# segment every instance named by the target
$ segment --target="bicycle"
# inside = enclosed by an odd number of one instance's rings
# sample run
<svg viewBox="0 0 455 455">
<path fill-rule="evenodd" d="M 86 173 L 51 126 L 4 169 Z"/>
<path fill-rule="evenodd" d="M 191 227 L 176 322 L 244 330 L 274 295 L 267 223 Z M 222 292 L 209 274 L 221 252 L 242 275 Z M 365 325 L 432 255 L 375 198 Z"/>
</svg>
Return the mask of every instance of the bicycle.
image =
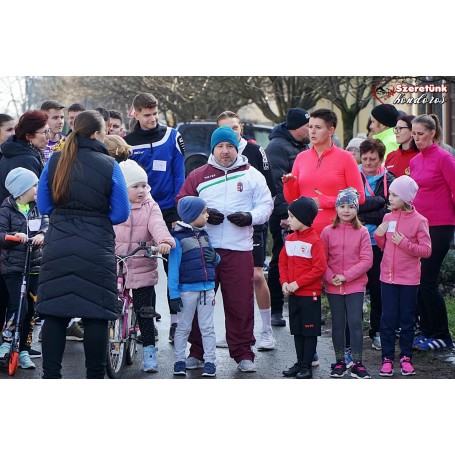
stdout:
<svg viewBox="0 0 455 455">
<path fill-rule="evenodd" d="M 126 261 L 134 256 L 135 258 L 144 257 L 167 260 L 158 254 L 158 246 L 147 246 L 145 242 L 139 242 L 139 246 L 125 256 L 116 255 L 118 268 L 117 275 L 118 305 L 118 319 L 114 321 L 109 321 L 108 329 L 109 337 L 106 372 L 108 377 L 112 379 L 118 379 L 122 377 L 125 365 L 132 365 L 135 361 L 137 349 L 137 318 L 134 309 L 133 302 L 132 291 L 125 286 L 127 269 Z M 135 254 L 142 250 L 148 251 L 140 255 Z"/>
</svg>

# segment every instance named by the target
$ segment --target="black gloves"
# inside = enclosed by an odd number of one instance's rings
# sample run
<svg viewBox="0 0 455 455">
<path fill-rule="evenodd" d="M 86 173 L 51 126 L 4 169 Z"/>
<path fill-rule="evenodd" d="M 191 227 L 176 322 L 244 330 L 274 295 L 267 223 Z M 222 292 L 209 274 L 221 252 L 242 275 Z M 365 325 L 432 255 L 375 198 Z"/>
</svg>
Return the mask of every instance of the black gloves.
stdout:
<svg viewBox="0 0 455 455">
<path fill-rule="evenodd" d="M 217 254 L 213 248 L 208 249 L 204 250 L 204 258 L 207 263 L 215 263 L 217 259 Z"/>
<path fill-rule="evenodd" d="M 207 211 L 209 215 L 208 221 L 206 221 L 210 224 L 214 225 L 218 225 L 222 223 L 224 219 L 224 214 L 219 211 L 216 209 L 208 208 Z"/>
<path fill-rule="evenodd" d="M 243 227 L 248 226 L 252 224 L 252 216 L 250 212 L 236 212 L 227 216 L 227 219 L 234 224 L 240 227 Z"/>
<path fill-rule="evenodd" d="M 178 312 L 180 312 L 183 307 L 183 304 L 181 298 L 173 298 L 175 299 L 170 299 L 169 305 L 170 305 L 171 310 Z"/>
</svg>

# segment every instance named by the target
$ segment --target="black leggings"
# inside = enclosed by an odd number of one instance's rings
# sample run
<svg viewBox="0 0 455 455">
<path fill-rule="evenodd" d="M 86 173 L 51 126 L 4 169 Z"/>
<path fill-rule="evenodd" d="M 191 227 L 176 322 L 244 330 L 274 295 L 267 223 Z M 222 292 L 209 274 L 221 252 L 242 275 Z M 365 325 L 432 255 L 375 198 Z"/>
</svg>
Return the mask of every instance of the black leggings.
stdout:
<svg viewBox="0 0 455 455">
<path fill-rule="evenodd" d="M 43 372 L 43 379 L 58 379 L 62 378 L 61 370 L 66 341 L 66 330 L 71 318 L 60 318 L 51 316 L 43 315 L 42 336 Z M 84 339 L 83 341 L 85 356 L 86 375 L 87 379 L 104 379 L 107 358 L 108 344 L 108 320 L 82 318 L 84 329 Z"/>
<path fill-rule="evenodd" d="M 143 345 L 145 347 L 151 345 L 155 346 L 154 321 L 156 293 L 155 293 L 154 286 L 150 286 L 136 289 L 133 289 L 133 302 L 134 308 L 141 333 Z"/>
<path fill-rule="evenodd" d="M 370 324 L 369 335 L 372 340 L 378 331 L 380 333 L 380 323 L 382 311 L 381 289 L 380 280 L 380 265 L 382 260 L 383 254 L 382 250 L 376 245 L 372 245 L 373 255 L 373 264 L 371 268 L 367 273 L 368 279 L 368 286 L 370 298 Z"/>
<path fill-rule="evenodd" d="M 443 261 L 449 249 L 454 233 L 454 226 L 430 226 L 429 230 L 431 239 L 432 249 L 432 253 L 430 257 L 421 259 L 421 278 L 418 296 L 418 311 L 420 318 L 421 331 L 425 337 L 430 338 L 444 339 L 451 338 L 448 327 L 448 320 L 447 311 L 444 298 L 439 289 L 439 275 Z"/>
</svg>

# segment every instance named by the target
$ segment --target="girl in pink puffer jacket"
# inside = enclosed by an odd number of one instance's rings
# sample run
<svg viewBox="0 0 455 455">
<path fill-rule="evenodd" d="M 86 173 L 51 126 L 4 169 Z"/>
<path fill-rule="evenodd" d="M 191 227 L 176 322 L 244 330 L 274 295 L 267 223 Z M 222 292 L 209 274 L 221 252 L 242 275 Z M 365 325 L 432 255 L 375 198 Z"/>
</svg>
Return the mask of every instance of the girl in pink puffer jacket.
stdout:
<svg viewBox="0 0 455 455">
<path fill-rule="evenodd" d="M 114 226 L 116 237 L 116 244 L 115 251 L 117 255 L 125 256 L 137 247 L 139 242 L 145 241 L 149 245 L 158 245 L 159 254 L 169 254 L 171 248 L 175 247 L 175 242 L 168 230 L 162 216 L 161 210 L 150 194 L 150 188 L 145 170 L 133 160 L 126 160 L 119 164 L 125 179 L 128 190 L 128 195 L 131 206 L 130 216 L 126 222 Z M 153 311 L 150 311 L 150 306 L 155 307 L 155 294 L 154 285 L 158 282 L 157 259 L 139 258 L 130 258 L 126 263 L 127 268 L 126 289 L 132 289 L 133 295 L 133 302 L 143 342 L 143 371 L 158 372 L 158 365 L 156 354 Z"/>
<path fill-rule="evenodd" d="M 325 246 L 328 266 L 324 278 L 325 289 L 328 297 L 332 318 L 332 340 L 335 352 L 336 362 L 331 371 L 331 377 L 337 378 L 342 377 L 347 373 L 347 369 L 351 367 L 350 376 L 358 378 L 367 379 L 371 377 L 362 363 L 362 353 L 363 341 L 362 312 L 365 290 L 368 279 L 366 273 L 371 268 L 373 261 L 373 254 L 368 229 L 362 225 L 357 216 L 359 208 L 359 195 L 355 188 L 350 187 L 340 191 L 335 202 L 337 216 L 332 225 L 324 228 L 321 234 L 321 239 Z M 347 365 L 345 356 L 346 340 L 345 335 L 346 321 L 349 328 L 350 335 L 352 360 Z"/>
<path fill-rule="evenodd" d="M 399 343 L 400 347 L 400 362 L 402 375 L 414 375 L 415 371 L 411 362 L 414 337 L 414 327 L 417 310 L 417 294 L 421 277 L 420 262 L 421 257 L 428 258 L 431 254 L 431 239 L 429 233 L 428 220 L 416 211 L 411 204 L 418 190 L 418 184 L 409 176 L 403 175 L 393 181 L 389 189 L 389 201 L 392 212 L 385 215 L 382 223 L 378 227 L 374 234 L 377 245 L 384 251 L 381 263 L 381 272 L 380 277 L 381 283 L 382 305 L 381 325 L 382 367 L 379 374 L 383 376 L 392 376 L 395 347 L 395 330 L 401 328 Z"/>
</svg>

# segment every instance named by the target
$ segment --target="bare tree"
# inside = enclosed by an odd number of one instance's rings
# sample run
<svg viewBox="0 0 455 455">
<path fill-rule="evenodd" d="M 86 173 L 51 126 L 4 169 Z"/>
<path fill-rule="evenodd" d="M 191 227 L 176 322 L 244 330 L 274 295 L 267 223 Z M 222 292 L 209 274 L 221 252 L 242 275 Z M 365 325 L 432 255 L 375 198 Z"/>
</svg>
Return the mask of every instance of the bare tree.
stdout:
<svg viewBox="0 0 455 455">
<path fill-rule="evenodd" d="M 329 76 L 320 78 L 320 84 L 318 88 L 323 93 L 323 97 L 331 102 L 340 109 L 342 118 L 343 130 L 343 136 L 346 143 L 353 137 L 353 128 L 355 119 L 361 110 L 367 106 L 373 96 L 373 90 L 375 86 L 387 84 L 393 77 L 363 76 Z"/>
<path fill-rule="evenodd" d="M 18 118 L 26 109 L 25 78 L 18 76 L 7 76 L 0 78 L 0 88 L 1 112 L 9 113 Z"/>
</svg>

